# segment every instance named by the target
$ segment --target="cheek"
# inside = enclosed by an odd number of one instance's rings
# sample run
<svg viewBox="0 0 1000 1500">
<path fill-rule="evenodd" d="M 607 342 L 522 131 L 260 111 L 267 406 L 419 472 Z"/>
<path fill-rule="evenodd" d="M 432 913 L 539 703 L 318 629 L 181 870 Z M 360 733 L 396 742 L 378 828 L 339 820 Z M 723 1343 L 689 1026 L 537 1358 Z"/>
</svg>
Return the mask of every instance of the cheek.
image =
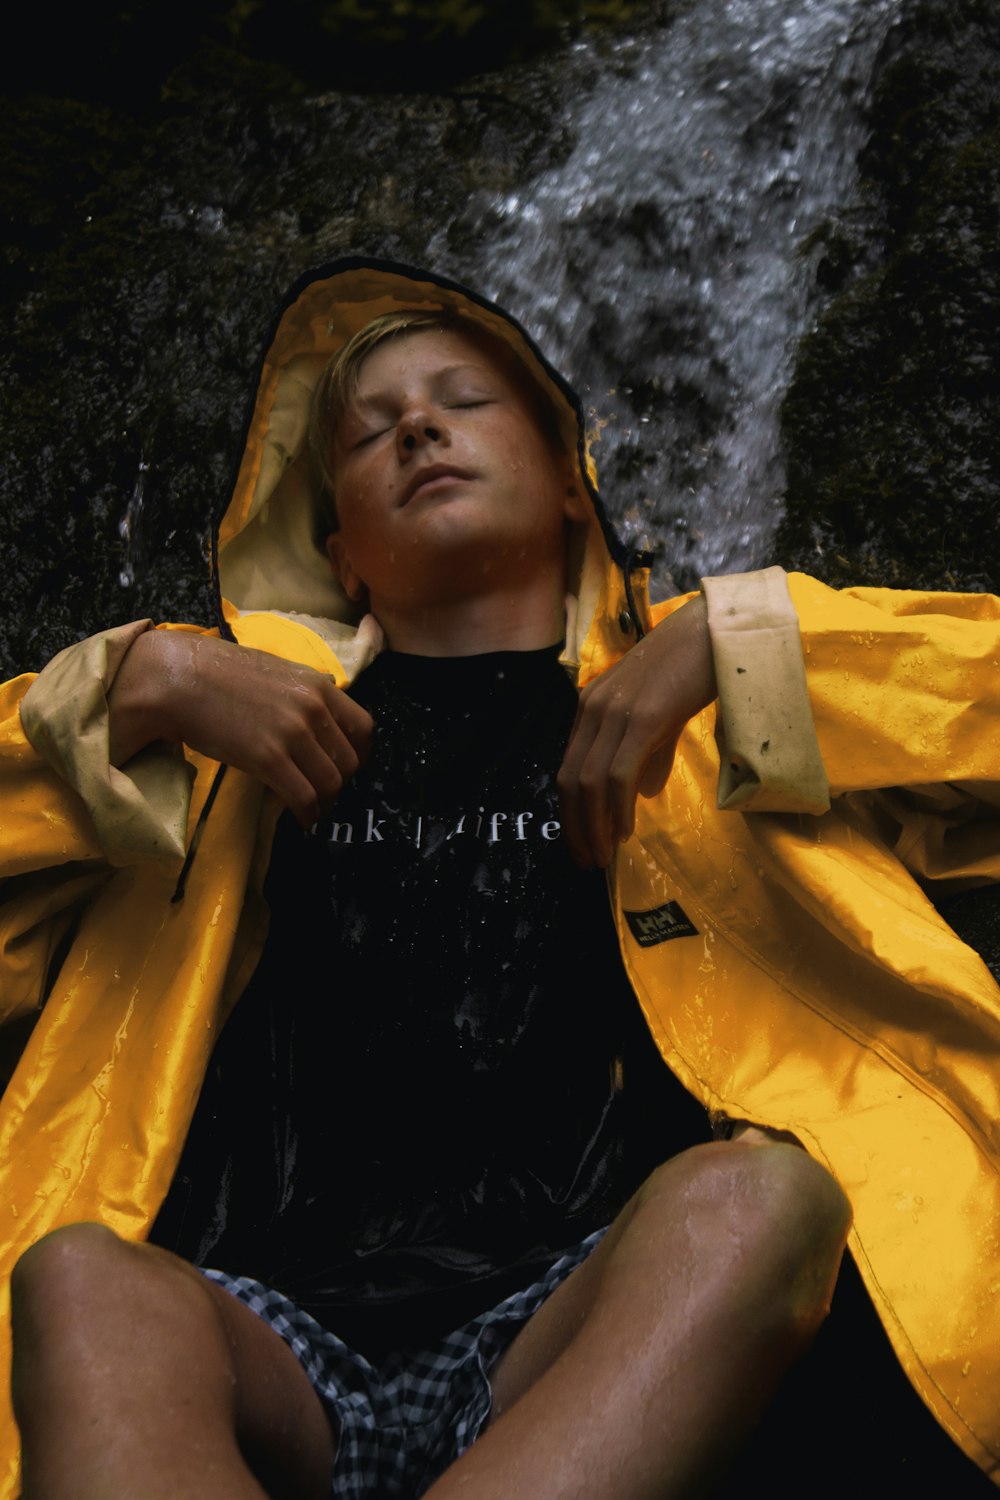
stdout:
<svg viewBox="0 0 1000 1500">
<path fill-rule="evenodd" d="M 337 488 L 338 510 L 342 533 L 353 539 L 363 539 L 372 529 L 379 510 L 379 496 L 384 490 L 384 485 L 380 485 L 376 476 L 353 467 L 345 473 Z"/>
</svg>

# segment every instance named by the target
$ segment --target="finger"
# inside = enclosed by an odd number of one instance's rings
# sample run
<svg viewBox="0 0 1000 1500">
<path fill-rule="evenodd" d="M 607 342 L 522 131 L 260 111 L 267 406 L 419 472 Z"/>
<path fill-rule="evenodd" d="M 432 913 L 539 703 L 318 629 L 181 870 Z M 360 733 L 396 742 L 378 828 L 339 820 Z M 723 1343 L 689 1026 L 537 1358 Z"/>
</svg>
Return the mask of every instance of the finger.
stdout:
<svg viewBox="0 0 1000 1500">
<path fill-rule="evenodd" d="M 301 825 L 308 828 L 332 806 L 345 781 L 356 770 L 358 762 L 356 752 L 337 726 L 324 713 L 322 726 L 299 722 L 272 725 L 270 734 L 259 744 L 256 764 L 246 767 L 272 789 Z"/>
<path fill-rule="evenodd" d="M 565 766 L 565 807 L 570 814 L 574 856 L 581 865 L 607 868 L 623 827 L 630 826 L 629 798 L 634 807 L 634 785 L 638 770 L 635 754 L 622 756 L 622 744 L 634 740 L 628 693 L 623 690 L 620 666 L 588 686 L 583 695 Z"/>
<path fill-rule="evenodd" d="M 573 859 L 580 867 L 589 868 L 592 862 L 586 831 L 586 819 L 580 780 L 580 775 L 597 730 L 596 722 L 579 710 L 557 779 L 560 802 L 562 827 Z"/>
<path fill-rule="evenodd" d="M 315 746 L 337 767 L 344 780 L 352 776 L 369 753 L 373 721 L 366 711 L 333 686 L 331 682 L 314 674 L 310 679 L 298 685 L 295 695 L 275 713 L 274 728 L 277 744 L 286 746 L 289 756 L 302 768 L 311 771 L 318 770 L 318 790 L 324 791 L 325 769 L 322 761 L 314 757 Z"/>
<path fill-rule="evenodd" d="M 590 747 L 579 774 L 579 790 L 584 839 L 590 862 L 603 870 L 610 862 L 615 848 L 614 817 L 612 798 L 612 768 L 621 751 L 622 729 L 618 716 L 605 718 Z"/>
<path fill-rule="evenodd" d="M 302 741 L 296 748 L 292 758 L 297 768 L 308 781 L 313 789 L 315 805 L 306 812 L 313 822 L 330 811 L 345 786 L 357 771 L 360 763 L 354 745 L 332 724 L 325 734 Z"/>
<path fill-rule="evenodd" d="M 608 770 L 607 791 L 611 840 L 614 847 L 630 836 L 634 829 L 636 803 L 640 765 L 640 756 L 631 736 L 626 735 L 625 739 L 621 742 Z"/>
<path fill-rule="evenodd" d="M 632 725 L 610 767 L 608 788 L 613 839 L 616 845 L 625 842 L 635 831 L 637 796 L 652 797 L 659 793 L 666 784 L 673 764 L 675 749 L 672 739 L 666 744 L 649 751 L 637 733 L 631 733 Z"/>
<path fill-rule="evenodd" d="M 331 718 L 352 746 L 359 763 L 364 764 L 370 752 L 374 721 L 366 710 L 332 684 L 328 683 L 327 705 Z"/>
<path fill-rule="evenodd" d="M 301 767 L 293 760 L 285 758 L 262 778 L 303 828 L 307 829 L 313 826 L 333 802 L 342 784 L 339 772 L 318 746 L 313 746 L 317 756 L 322 756 L 325 765 L 321 770 L 316 762 L 311 769 Z M 317 789 L 317 780 L 323 788 L 322 796 Z"/>
<path fill-rule="evenodd" d="M 361 763 L 361 758 L 355 745 L 334 721 L 329 721 L 316 732 L 315 744 L 336 767 L 342 778 L 346 781 L 355 774 Z M 306 740 L 303 746 L 303 752 L 308 753 L 311 748 L 310 741 Z M 304 763 L 299 759 L 300 766 Z"/>
<path fill-rule="evenodd" d="M 368 751 L 373 726 L 368 712 L 334 685 L 333 680 L 307 668 L 295 668 L 291 676 L 282 678 L 278 709 L 288 726 L 293 726 L 300 723 L 312 729 L 318 735 L 331 724 L 353 744 L 361 760 Z"/>
</svg>

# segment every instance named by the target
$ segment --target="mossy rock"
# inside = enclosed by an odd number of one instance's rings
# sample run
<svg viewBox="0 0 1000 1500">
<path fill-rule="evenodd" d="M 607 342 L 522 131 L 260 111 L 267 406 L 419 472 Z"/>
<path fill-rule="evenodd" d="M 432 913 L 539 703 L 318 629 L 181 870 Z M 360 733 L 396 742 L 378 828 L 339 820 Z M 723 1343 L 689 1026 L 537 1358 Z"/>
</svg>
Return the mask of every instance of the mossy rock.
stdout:
<svg viewBox="0 0 1000 1500">
<path fill-rule="evenodd" d="M 883 68 L 872 107 L 873 137 L 864 159 L 869 240 L 845 249 L 845 237 L 831 233 L 834 274 L 838 252 L 846 262 L 846 286 L 799 348 L 795 379 L 782 410 L 788 476 L 787 517 L 776 542 L 781 561 L 819 574 L 833 583 L 1000 590 L 1000 552 L 995 544 L 1000 516 L 1000 104 L 1000 18 L 994 5 L 926 0 L 912 6 Z M 866 269 L 876 248 L 879 264 Z"/>
</svg>

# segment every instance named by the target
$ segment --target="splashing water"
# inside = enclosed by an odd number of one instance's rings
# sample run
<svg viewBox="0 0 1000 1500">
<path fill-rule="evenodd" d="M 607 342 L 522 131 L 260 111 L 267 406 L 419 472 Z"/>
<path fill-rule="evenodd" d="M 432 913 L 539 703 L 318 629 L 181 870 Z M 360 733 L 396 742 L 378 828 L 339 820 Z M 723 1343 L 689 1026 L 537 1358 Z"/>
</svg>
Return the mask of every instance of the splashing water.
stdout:
<svg viewBox="0 0 1000 1500">
<path fill-rule="evenodd" d="M 857 200 L 856 158 L 874 60 L 904 0 L 688 0 L 683 14 L 632 37 L 600 35 L 446 96 L 289 96 L 262 108 L 239 88 L 171 109 L 141 132 L 147 168 L 136 177 L 128 151 L 80 222 L 76 199 L 54 201 L 52 245 L 40 253 L 32 225 L 21 225 L 20 264 L 37 266 L 4 355 L 7 446 L 0 487 L 11 604 L 0 637 L 8 672 L 19 671 L 128 610 L 163 618 L 213 618 L 199 538 L 228 491 L 252 364 L 282 288 L 302 271 L 348 251 L 431 266 L 495 296 L 520 316 L 584 394 L 602 426 L 596 454 L 607 504 L 619 526 L 658 545 L 658 591 L 691 585 L 699 574 L 767 563 L 784 486 L 776 420 L 798 341 L 819 307 L 810 235 Z M 123 417 L 157 462 L 137 475 L 134 438 L 123 444 Z M 56 136 L 48 150 L 53 184 L 60 173 Z M 50 412 L 61 413 L 54 442 Z"/>
<path fill-rule="evenodd" d="M 131 587 L 135 581 L 135 558 L 137 533 L 141 522 L 144 505 L 146 478 L 150 465 L 145 460 L 140 459 L 133 489 L 124 514 L 118 525 L 118 531 L 122 546 L 122 561 L 119 573 L 119 584 L 124 588 Z"/>
<path fill-rule="evenodd" d="M 745 569 L 765 564 L 780 512 L 783 474 L 776 421 L 798 339 L 816 312 L 814 274 L 802 244 L 852 193 L 864 130 L 862 110 L 875 56 L 898 12 L 899 0 L 705 0 L 647 40 L 618 42 L 610 58 L 596 59 L 593 91 L 567 103 L 567 126 L 575 142 L 565 162 L 506 198 L 480 196 L 466 212 L 487 227 L 476 282 L 519 316 L 592 404 L 599 439 L 595 452 L 609 508 L 626 533 L 653 535 L 661 551 L 655 582 L 661 591 L 691 584 L 699 574 Z M 446 235 L 442 232 L 431 263 L 448 260 Z"/>
</svg>

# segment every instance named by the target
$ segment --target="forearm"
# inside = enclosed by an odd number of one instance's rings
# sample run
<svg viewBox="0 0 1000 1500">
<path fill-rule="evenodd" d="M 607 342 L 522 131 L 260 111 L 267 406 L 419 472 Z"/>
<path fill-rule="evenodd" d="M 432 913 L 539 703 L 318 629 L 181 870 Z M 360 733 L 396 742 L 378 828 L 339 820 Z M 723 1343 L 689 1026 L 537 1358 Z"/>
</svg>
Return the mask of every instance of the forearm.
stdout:
<svg viewBox="0 0 1000 1500">
<path fill-rule="evenodd" d="M 123 766 L 139 752 L 157 741 L 177 742 L 183 739 L 177 702 L 191 692 L 197 678 L 197 665 L 205 646 L 205 638 L 187 633 L 148 631 L 135 639 L 124 656 L 107 696 L 109 757 L 112 765 Z"/>
</svg>

